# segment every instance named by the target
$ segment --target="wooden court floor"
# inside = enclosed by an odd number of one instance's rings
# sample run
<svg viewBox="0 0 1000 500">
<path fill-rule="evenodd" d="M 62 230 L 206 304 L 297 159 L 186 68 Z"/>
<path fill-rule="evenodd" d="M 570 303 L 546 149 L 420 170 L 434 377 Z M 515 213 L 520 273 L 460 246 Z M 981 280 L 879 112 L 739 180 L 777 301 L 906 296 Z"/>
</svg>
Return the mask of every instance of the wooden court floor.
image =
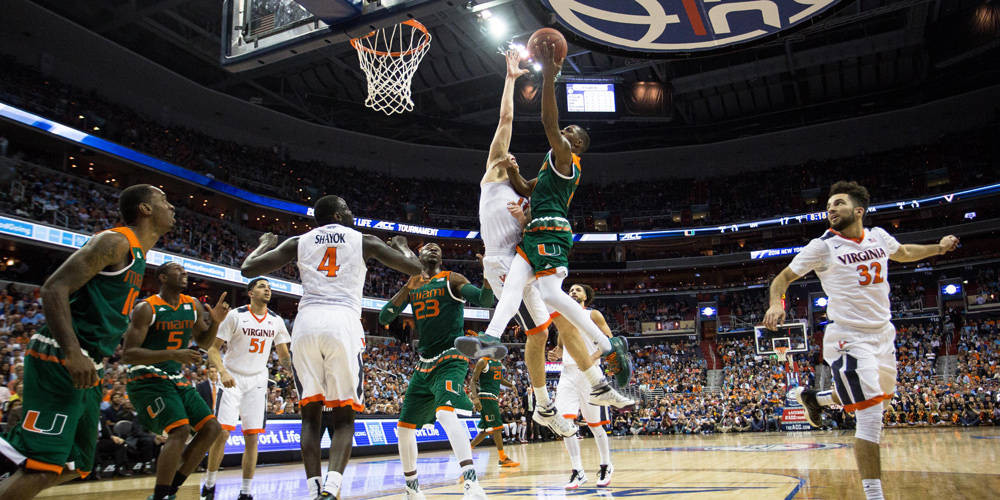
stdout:
<svg viewBox="0 0 1000 500">
<path fill-rule="evenodd" d="M 614 477 L 610 488 L 596 488 L 597 453 L 592 438 L 580 441 L 589 482 L 573 493 L 562 489 L 569 476 L 568 460 L 561 442 L 507 446 L 507 453 L 522 466 L 511 469 L 499 469 L 495 448 L 482 446 L 473 451 L 481 481 L 490 498 L 660 498 L 683 499 L 862 499 L 859 477 L 855 471 L 850 433 L 814 432 L 611 438 Z M 884 490 L 888 499 L 963 499 L 1000 498 L 1000 428 L 922 428 L 886 429 L 882 445 Z M 342 499 L 399 498 L 402 487 L 401 469 L 395 455 L 354 460 L 346 471 Z M 64 498 L 76 500 L 143 499 L 152 491 L 152 475 L 140 478 L 68 484 L 43 492 L 40 498 Z M 254 495 L 257 500 L 303 499 L 308 495 L 300 463 L 260 467 L 254 482 Z M 427 498 L 461 498 L 461 487 L 455 482 L 460 468 L 448 452 L 423 453 L 417 466 Z M 240 484 L 240 472 L 235 467 L 220 473 L 216 499 L 236 499 Z M 178 494 L 178 500 L 196 500 L 202 474 L 195 474 Z"/>
</svg>

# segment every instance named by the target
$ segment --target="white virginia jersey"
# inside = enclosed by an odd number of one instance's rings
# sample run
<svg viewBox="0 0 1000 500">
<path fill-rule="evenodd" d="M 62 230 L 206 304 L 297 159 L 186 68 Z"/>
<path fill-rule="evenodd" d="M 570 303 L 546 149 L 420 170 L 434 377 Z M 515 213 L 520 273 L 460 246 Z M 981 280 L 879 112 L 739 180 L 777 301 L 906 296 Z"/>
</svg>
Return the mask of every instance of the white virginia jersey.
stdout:
<svg viewBox="0 0 1000 500">
<path fill-rule="evenodd" d="M 517 194 L 508 181 L 481 183 L 481 193 L 479 206 L 480 230 L 485 248 L 485 255 L 509 255 L 514 254 L 516 245 L 521 241 L 522 227 L 518 220 L 510 214 L 507 208 L 507 202 L 516 202 L 526 209 L 529 200 Z"/>
<path fill-rule="evenodd" d="M 877 227 L 863 230 L 861 240 L 852 240 L 831 229 L 819 238 L 812 240 L 792 261 L 788 268 L 801 277 L 811 271 L 815 271 L 828 298 L 827 315 L 830 320 L 844 326 L 866 329 L 876 329 L 885 326 L 891 319 L 889 295 L 888 270 L 889 256 L 900 249 L 900 243 L 883 229 Z"/>
<path fill-rule="evenodd" d="M 267 363 L 271 356 L 272 344 L 289 344 L 291 340 L 283 319 L 268 309 L 263 317 L 254 315 L 249 306 L 243 306 L 229 312 L 218 328 L 217 337 L 227 343 L 227 349 L 222 363 L 229 372 L 245 376 L 251 376 L 267 372 Z"/>
<path fill-rule="evenodd" d="M 360 319 L 362 309 L 361 304 L 367 269 L 363 252 L 362 233 L 350 228 L 337 224 L 330 224 L 314 229 L 299 237 L 297 252 L 297 262 L 303 293 L 299 303 L 299 309 L 313 305 L 331 305 L 347 307 L 355 310 Z"/>
<path fill-rule="evenodd" d="M 591 339 L 589 335 L 581 332 L 580 335 L 584 342 L 587 348 L 587 353 L 590 357 L 599 350 L 597 343 Z M 564 369 L 568 367 L 579 368 L 577 363 L 564 347 L 563 350 L 562 360 Z M 596 360 L 594 364 L 600 367 L 600 360 Z M 592 309 L 585 309 L 587 312 L 589 317 L 591 313 Z"/>
</svg>

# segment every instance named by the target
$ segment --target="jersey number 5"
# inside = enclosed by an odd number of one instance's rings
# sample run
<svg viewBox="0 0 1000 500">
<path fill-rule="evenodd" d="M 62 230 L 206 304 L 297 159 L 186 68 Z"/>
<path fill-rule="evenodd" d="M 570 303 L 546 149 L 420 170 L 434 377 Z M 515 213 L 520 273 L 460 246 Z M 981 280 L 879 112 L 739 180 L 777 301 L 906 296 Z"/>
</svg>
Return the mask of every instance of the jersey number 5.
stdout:
<svg viewBox="0 0 1000 500">
<path fill-rule="evenodd" d="M 883 282 L 884 280 L 881 274 L 881 264 L 878 262 L 872 262 L 870 266 L 860 265 L 856 268 L 860 276 L 859 285 L 864 286 L 871 284 L 878 284 Z M 870 273 L 874 271 L 874 276 Z"/>
<path fill-rule="evenodd" d="M 328 247 L 317 269 L 319 271 L 326 271 L 328 277 L 336 277 L 340 266 L 337 265 L 337 247 Z"/>
<path fill-rule="evenodd" d="M 167 350 L 173 350 L 180 349 L 182 345 L 182 337 L 185 331 L 170 331 L 168 339 Z"/>
</svg>

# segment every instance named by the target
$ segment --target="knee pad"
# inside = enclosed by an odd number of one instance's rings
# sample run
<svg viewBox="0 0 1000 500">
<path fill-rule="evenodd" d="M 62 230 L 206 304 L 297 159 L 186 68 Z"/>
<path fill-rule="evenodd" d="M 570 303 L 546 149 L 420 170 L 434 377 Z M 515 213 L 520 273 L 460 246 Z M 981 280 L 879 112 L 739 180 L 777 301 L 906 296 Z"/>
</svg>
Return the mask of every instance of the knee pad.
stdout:
<svg viewBox="0 0 1000 500">
<path fill-rule="evenodd" d="M 880 442 L 880 436 L 882 428 L 882 411 L 883 407 L 881 401 L 877 404 L 866 409 L 860 409 L 855 412 L 856 420 L 856 432 L 854 437 L 865 440 L 876 444 Z"/>
</svg>

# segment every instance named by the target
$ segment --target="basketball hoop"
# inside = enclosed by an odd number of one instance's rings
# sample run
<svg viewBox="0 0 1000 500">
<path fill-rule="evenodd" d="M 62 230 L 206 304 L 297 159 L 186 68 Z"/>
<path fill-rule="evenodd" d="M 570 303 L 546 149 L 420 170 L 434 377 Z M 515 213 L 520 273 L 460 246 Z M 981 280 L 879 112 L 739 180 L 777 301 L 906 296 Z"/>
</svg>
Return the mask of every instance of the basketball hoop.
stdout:
<svg viewBox="0 0 1000 500">
<path fill-rule="evenodd" d="M 411 19 L 391 26 L 377 29 L 364 36 L 351 39 L 350 43 L 357 50 L 360 66 L 366 77 L 368 90 L 368 95 L 364 105 L 374 110 L 383 112 L 387 115 L 412 111 L 414 104 L 411 97 L 411 86 L 414 73 L 429 47 L 431 36 L 426 27 L 419 22 Z"/>
<path fill-rule="evenodd" d="M 787 363 L 787 358 L 788 352 L 790 348 L 788 347 L 776 347 L 774 348 L 777 358 L 780 363 Z"/>
</svg>

